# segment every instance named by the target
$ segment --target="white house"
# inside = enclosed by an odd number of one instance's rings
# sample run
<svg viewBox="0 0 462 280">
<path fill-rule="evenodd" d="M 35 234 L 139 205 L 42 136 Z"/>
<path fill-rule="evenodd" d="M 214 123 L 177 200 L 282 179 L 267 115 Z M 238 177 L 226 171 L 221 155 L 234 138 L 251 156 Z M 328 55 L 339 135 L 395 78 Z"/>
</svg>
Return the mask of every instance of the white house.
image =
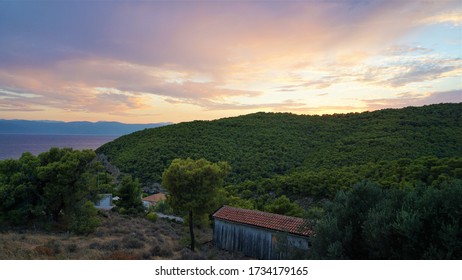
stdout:
<svg viewBox="0 0 462 280">
<path fill-rule="evenodd" d="M 99 196 L 99 200 L 95 203 L 95 208 L 102 210 L 110 210 L 114 207 L 112 204 L 113 199 L 112 194 L 101 194 L 97 196 Z"/>
</svg>

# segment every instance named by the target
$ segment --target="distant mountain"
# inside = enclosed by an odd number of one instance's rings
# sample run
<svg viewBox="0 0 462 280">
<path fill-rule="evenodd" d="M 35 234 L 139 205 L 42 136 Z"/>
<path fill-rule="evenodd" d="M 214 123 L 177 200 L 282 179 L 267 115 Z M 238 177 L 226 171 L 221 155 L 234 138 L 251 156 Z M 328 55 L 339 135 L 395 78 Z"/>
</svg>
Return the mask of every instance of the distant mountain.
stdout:
<svg viewBox="0 0 462 280">
<path fill-rule="evenodd" d="M 172 123 L 161 123 L 139 124 L 128 124 L 116 122 L 71 122 L 49 121 L 12 120 L 0 120 L 0 134 L 40 134 L 63 135 L 111 135 L 118 136 L 127 134 L 148 128 L 154 128 L 171 124 Z"/>
</svg>

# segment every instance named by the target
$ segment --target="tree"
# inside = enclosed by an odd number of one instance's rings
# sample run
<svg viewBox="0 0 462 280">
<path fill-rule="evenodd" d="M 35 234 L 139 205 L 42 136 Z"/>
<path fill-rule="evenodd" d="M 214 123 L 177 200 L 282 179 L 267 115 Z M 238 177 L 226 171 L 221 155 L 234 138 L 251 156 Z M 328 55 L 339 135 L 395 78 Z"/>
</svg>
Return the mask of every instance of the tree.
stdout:
<svg viewBox="0 0 462 280">
<path fill-rule="evenodd" d="M 174 159 L 171 164 L 165 171 L 162 178 L 162 185 L 169 191 L 168 199 L 168 203 L 176 210 L 188 213 L 188 219 L 191 242 L 191 250 L 195 251 L 194 225 L 194 221 L 202 218 L 216 208 L 216 195 L 218 188 L 222 186 L 225 177 L 230 169 L 229 165 L 224 162 L 212 163 L 204 159 L 194 160 L 189 158 L 187 159 Z"/>
<path fill-rule="evenodd" d="M 78 234 L 88 234 L 92 232 L 101 223 L 97 217 L 98 210 L 94 206 L 92 202 L 87 200 L 81 207 L 74 211 L 72 219 L 70 225 L 70 230 Z"/>
<path fill-rule="evenodd" d="M 97 212 L 90 200 L 103 190 L 107 190 L 113 180 L 107 173 L 98 174 L 101 169 L 100 164 L 95 159 L 95 151 L 87 150 L 80 151 L 69 148 L 52 148 L 47 152 L 42 153 L 37 157 L 29 153 L 24 153 L 19 160 L 8 159 L 0 162 L 0 227 L 7 226 L 25 226 L 54 224 L 58 222 L 60 226 L 78 233 L 87 233 L 91 231 L 98 225 Z M 98 177 L 103 177 L 102 184 L 98 184 Z"/>
<path fill-rule="evenodd" d="M 36 168 L 38 165 L 38 161 L 36 157 L 29 153 L 24 153 L 19 160 L 7 159 L 9 160 L 0 161 L 0 224 L 24 225 L 31 219 L 39 216 L 43 209 L 40 208 L 41 205 L 37 205 L 35 195 L 37 183 Z"/>
<path fill-rule="evenodd" d="M 356 184 L 351 190 L 345 192 L 341 191 L 337 194 L 333 201 L 326 206 L 326 214 L 314 227 L 315 236 L 312 241 L 313 256 L 317 258 L 338 259 L 460 259 L 462 255 L 462 181 L 454 180 L 430 186 L 421 184 L 412 188 L 392 189 L 385 189 L 375 184 L 367 183 Z"/>
<path fill-rule="evenodd" d="M 363 224 L 368 217 L 368 213 L 382 200 L 383 193 L 380 187 L 374 183 L 366 182 L 356 184 L 351 190 L 346 192 L 342 191 L 338 192 L 333 201 L 326 204 L 326 214 L 316 225 L 314 230 L 317 234 L 313 239 L 313 253 L 315 258 L 340 259 L 364 259 L 368 257 L 369 250 L 363 236 Z"/>
<path fill-rule="evenodd" d="M 57 221 L 60 214 L 64 214 L 65 218 L 69 218 L 78 203 L 85 199 L 88 193 L 89 186 L 84 173 L 90 168 L 90 164 L 96 155 L 94 151 L 88 150 L 79 151 L 68 148 L 59 149 L 57 148 L 51 148 L 49 152 L 42 153 L 38 156 L 41 164 L 37 169 L 37 176 L 42 190 L 38 190 L 43 192 L 42 198 L 45 205 L 45 211 L 52 221 Z"/>
<path fill-rule="evenodd" d="M 121 207 L 128 211 L 127 213 L 132 213 L 134 214 L 143 210 L 143 207 L 141 199 L 142 192 L 141 185 L 137 179 L 133 180 L 131 175 L 127 175 L 123 177 L 123 178 L 120 186 L 117 193 L 120 198 L 120 201 L 118 201 L 117 206 Z"/>
<path fill-rule="evenodd" d="M 295 202 L 291 202 L 289 198 L 288 198 L 284 195 L 282 195 L 274 200 L 272 203 L 265 206 L 264 210 L 268 212 L 284 215 L 299 217 L 302 217 L 304 213 L 303 209 L 296 203 Z"/>
</svg>

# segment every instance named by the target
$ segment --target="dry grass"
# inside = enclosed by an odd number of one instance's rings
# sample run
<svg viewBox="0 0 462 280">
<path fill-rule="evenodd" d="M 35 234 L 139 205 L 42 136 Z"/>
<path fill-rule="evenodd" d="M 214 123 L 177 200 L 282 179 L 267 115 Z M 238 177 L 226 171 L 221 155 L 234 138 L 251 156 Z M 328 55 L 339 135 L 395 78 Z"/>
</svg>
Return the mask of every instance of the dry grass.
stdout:
<svg viewBox="0 0 462 280">
<path fill-rule="evenodd" d="M 237 254 L 233 254 L 216 249 L 210 243 L 212 231 L 208 229 L 197 230 L 197 234 L 199 243 L 205 243 L 195 253 L 186 248 L 184 238 L 188 233 L 183 225 L 160 219 L 154 222 L 141 218 L 135 218 L 108 212 L 102 219 L 102 224 L 95 232 L 87 236 L 77 236 L 66 233 L 32 232 L 12 232 L 0 233 L 0 259 L 16 260 L 31 259 L 60 259 L 83 260 L 103 259 L 114 260 L 131 260 L 180 259 L 240 259 L 244 256 Z"/>
</svg>

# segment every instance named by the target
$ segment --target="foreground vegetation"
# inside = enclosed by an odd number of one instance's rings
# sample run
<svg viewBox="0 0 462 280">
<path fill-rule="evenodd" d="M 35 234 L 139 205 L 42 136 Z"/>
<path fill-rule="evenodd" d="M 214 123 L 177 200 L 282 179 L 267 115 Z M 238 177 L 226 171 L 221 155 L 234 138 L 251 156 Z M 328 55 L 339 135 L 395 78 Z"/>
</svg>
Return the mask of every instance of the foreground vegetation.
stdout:
<svg viewBox="0 0 462 280">
<path fill-rule="evenodd" d="M 325 215 L 319 220 L 313 219 L 316 235 L 313 239 L 312 257 L 324 259 L 462 259 L 462 180 L 443 182 L 432 186 L 418 185 L 414 187 L 386 189 L 377 184 L 366 182 L 357 184 L 351 189 L 347 191 L 340 191 L 333 200 L 325 203 Z"/>
<path fill-rule="evenodd" d="M 78 234 L 89 234 L 101 223 L 94 205 L 100 198 L 100 194 L 111 193 L 120 197 L 117 205 L 120 212 L 134 215 L 144 212 L 141 200 L 141 187 L 137 180 L 133 180 L 131 176 L 126 175 L 118 181 L 108 173 L 97 159 L 94 151 L 88 150 L 79 151 L 68 148 L 52 148 L 48 151 L 35 156 L 29 153 L 24 153 L 19 160 L 11 159 L 0 161 L 0 230 L 5 230 L 11 227 L 18 228 L 28 228 L 69 231 Z"/>
<path fill-rule="evenodd" d="M 78 233 L 89 233 L 100 223 L 96 217 L 96 210 L 93 206 L 92 200 L 96 200 L 99 193 L 110 191 L 111 185 L 103 177 L 101 184 L 97 183 L 101 166 L 94 159 L 97 155 L 91 150 L 78 151 L 67 148 L 63 149 L 53 148 L 48 152 L 35 156 L 29 153 L 24 153 L 19 160 L 8 160 L 0 161 L 0 229 L 10 226 L 33 227 L 58 227 Z"/>
<path fill-rule="evenodd" d="M 193 252 L 185 246 L 184 235 L 184 229 L 182 225 L 167 220 L 159 219 L 153 222 L 143 218 L 123 215 L 113 212 L 108 212 L 98 216 L 102 224 L 93 232 L 85 236 L 69 234 L 65 232 L 47 231 L 29 229 L 4 232 L 0 234 L 0 259 L 18 260 L 27 259 L 56 259 L 89 260 L 123 260 L 144 259 L 148 260 L 165 259 L 236 259 L 243 258 L 243 255 L 228 253 L 215 249 L 210 242 L 212 234 L 210 228 L 203 228 L 197 231 L 199 247 Z"/>
</svg>

